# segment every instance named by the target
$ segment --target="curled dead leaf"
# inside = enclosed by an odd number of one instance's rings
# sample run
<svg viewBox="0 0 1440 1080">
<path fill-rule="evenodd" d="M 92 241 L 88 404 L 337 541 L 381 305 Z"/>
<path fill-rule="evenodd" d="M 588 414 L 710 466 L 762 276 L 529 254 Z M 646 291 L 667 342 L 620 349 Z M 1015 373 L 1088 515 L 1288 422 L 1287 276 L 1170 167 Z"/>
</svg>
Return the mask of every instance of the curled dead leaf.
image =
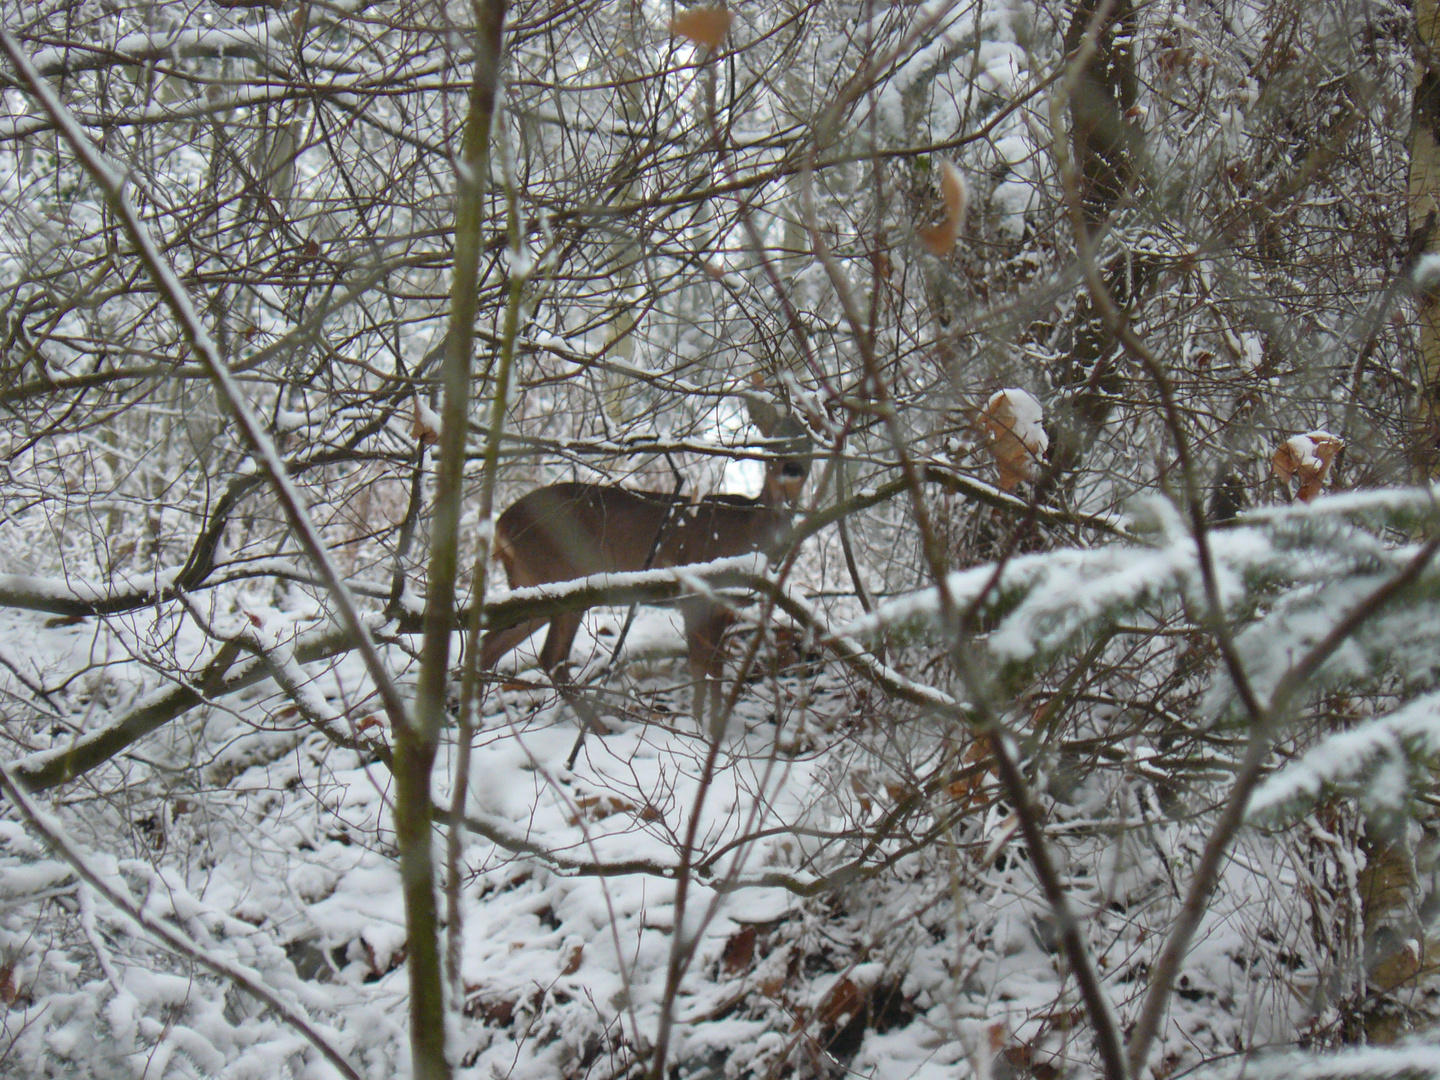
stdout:
<svg viewBox="0 0 1440 1080">
<path fill-rule="evenodd" d="M 1020 482 L 1037 479 L 1048 446 L 1048 436 L 1043 427 L 1043 412 L 1038 401 L 1026 391 L 1015 387 L 998 391 L 991 396 L 978 420 L 987 433 L 989 445 L 997 466 L 999 487 L 1006 491 L 1013 490 Z"/>
<path fill-rule="evenodd" d="M 748 968 L 754 958 L 757 932 L 755 926 L 749 925 L 744 927 L 728 939 L 721 956 L 721 962 L 725 971 L 731 974 L 737 974 Z"/>
<path fill-rule="evenodd" d="M 1277 477 L 1287 489 L 1293 477 L 1299 480 L 1296 497 L 1307 504 L 1319 494 L 1325 483 L 1330 468 L 1338 454 L 1344 447 L 1343 441 L 1328 432 L 1317 430 L 1306 434 L 1293 436 L 1280 445 L 1272 457 L 1272 466 Z"/>
<path fill-rule="evenodd" d="M 941 258 L 952 251 L 958 239 L 960 229 L 968 204 L 968 189 L 960 172 L 950 161 L 942 159 L 940 165 L 940 189 L 945 216 L 942 222 L 936 225 L 920 225 L 917 231 L 922 247 L 931 254 Z"/>
<path fill-rule="evenodd" d="M 618 795 L 581 793 L 575 796 L 574 801 L 579 813 L 569 818 L 572 825 L 578 824 L 580 820 L 599 821 L 616 813 L 638 813 L 643 817 L 645 810 L 654 808 L 638 808 L 632 803 Z"/>
<path fill-rule="evenodd" d="M 728 33 L 733 21 L 733 13 L 723 8 L 692 8 L 679 12 L 670 20 L 669 29 L 673 35 L 685 38 L 694 44 L 714 49 L 721 45 Z"/>
<path fill-rule="evenodd" d="M 433 445 L 439 441 L 441 426 L 440 416 L 424 401 L 417 395 L 413 400 L 414 408 L 414 418 L 412 428 L 412 436 L 420 443 L 427 446 Z"/>
<path fill-rule="evenodd" d="M 567 952 L 561 970 L 561 975 L 570 975 L 575 973 L 580 967 L 583 961 L 583 955 L 584 947 L 583 943 L 574 943 Z"/>
<path fill-rule="evenodd" d="M 834 1027 L 843 1020 L 855 1016 L 866 1004 L 866 996 L 860 988 L 847 977 L 842 977 L 831 989 L 818 1008 L 817 1013 L 823 1024 Z"/>
</svg>

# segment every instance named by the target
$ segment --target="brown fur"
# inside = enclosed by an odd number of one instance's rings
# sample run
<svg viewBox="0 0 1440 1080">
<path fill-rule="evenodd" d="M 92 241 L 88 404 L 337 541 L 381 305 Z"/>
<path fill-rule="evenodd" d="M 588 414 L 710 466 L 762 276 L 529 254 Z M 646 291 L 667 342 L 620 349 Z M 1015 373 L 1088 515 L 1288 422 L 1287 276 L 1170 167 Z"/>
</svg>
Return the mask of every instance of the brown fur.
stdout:
<svg viewBox="0 0 1440 1080">
<path fill-rule="evenodd" d="M 781 420 L 782 433 L 805 444 L 805 453 L 768 463 L 764 491 L 758 499 L 718 494 L 693 503 L 679 496 L 585 483 L 561 483 L 532 491 L 507 508 L 496 523 L 495 550 L 512 589 L 556 583 L 599 574 L 641 571 L 648 568 L 667 568 L 760 551 L 773 555 L 791 525 L 790 504 L 798 494 L 808 470 L 808 438 L 796 421 Z M 697 713 L 702 707 L 701 689 L 708 681 L 717 704 L 722 660 L 721 639 L 735 616 L 728 608 L 705 596 L 681 600 L 691 672 L 697 683 Z M 541 666 L 552 672 L 568 659 L 583 611 L 552 618 L 540 658 Z M 547 621 L 538 617 L 510 628 L 487 633 L 482 643 L 481 666 L 487 670 Z"/>
</svg>

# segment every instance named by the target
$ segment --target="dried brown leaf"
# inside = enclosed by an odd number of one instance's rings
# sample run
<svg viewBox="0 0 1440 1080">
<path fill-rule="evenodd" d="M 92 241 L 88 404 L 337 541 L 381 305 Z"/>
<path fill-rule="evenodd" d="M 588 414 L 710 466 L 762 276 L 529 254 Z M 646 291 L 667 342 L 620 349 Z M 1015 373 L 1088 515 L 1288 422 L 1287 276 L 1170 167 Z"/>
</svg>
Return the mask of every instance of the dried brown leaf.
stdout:
<svg viewBox="0 0 1440 1080">
<path fill-rule="evenodd" d="M 723 8 L 692 8 L 677 13 L 670 21 L 669 28 L 673 35 L 683 37 L 694 44 L 716 49 L 722 44 L 730 29 L 733 19 L 733 13 Z"/>
<path fill-rule="evenodd" d="M 500 997 L 488 996 L 484 998 L 477 997 L 467 1000 L 465 1014 L 473 1018 L 478 1018 L 487 1024 L 499 1027 L 508 1027 L 513 1021 L 516 1002 Z M 466 985 L 467 994 L 480 988 Z"/>
<path fill-rule="evenodd" d="M 1300 481 L 1295 495 L 1300 501 L 1308 503 L 1320 493 L 1328 477 L 1329 470 L 1345 443 L 1326 431 L 1313 431 L 1306 434 L 1294 436 L 1282 443 L 1272 457 L 1272 467 L 1277 477 L 1288 490 L 1292 478 Z"/>
<path fill-rule="evenodd" d="M 728 939 L 722 953 L 721 962 L 724 970 L 731 974 L 736 974 L 748 968 L 754 957 L 757 933 L 755 925 L 747 925 Z"/>
<path fill-rule="evenodd" d="M 571 824 L 578 824 L 581 819 L 592 821 L 600 821 L 616 813 L 635 813 L 640 812 L 636 806 L 620 796 L 607 794 L 582 794 L 575 795 L 574 802 L 580 813 L 571 817 Z"/>
<path fill-rule="evenodd" d="M 1011 491 L 1021 482 L 1037 479 L 1048 445 L 1048 438 L 1041 424 L 1039 403 L 1025 391 L 1013 388 L 999 391 L 991 396 L 978 420 L 988 435 L 989 446 L 996 463 L 998 475 L 997 483 L 1002 490 Z"/>
<path fill-rule="evenodd" d="M 561 975 L 570 975 L 575 973 L 580 967 L 583 960 L 584 943 L 576 943 L 568 950 L 561 971 Z"/>
<path fill-rule="evenodd" d="M 414 410 L 413 414 L 412 435 L 416 440 L 424 445 L 433 445 L 439 441 L 441 423 L 440 418 L 428 404 L 417 396 L 413 400 Z"/>
<path fill-rule="evenodd" d="M 941 160 L 940 167 L 940 188 L 945 214 L 944 220 L 939 225 L 921 225 L 917 229 L 922 248 L 938 258 L 947 255 L 954 249 L 968 204 L 968 191 L 962 176 L 956 167 L 948 160 Z"/>
<path fill-rule="evenodd" d="M 824 1025 L 833 1026 L 844 1018 L 852 1017 L 866 1005 L 866 997 L 859 987 L 847 977 L 842 977 L 832 988 L 817 1010 L 817 1014 Z"/>
</svg>

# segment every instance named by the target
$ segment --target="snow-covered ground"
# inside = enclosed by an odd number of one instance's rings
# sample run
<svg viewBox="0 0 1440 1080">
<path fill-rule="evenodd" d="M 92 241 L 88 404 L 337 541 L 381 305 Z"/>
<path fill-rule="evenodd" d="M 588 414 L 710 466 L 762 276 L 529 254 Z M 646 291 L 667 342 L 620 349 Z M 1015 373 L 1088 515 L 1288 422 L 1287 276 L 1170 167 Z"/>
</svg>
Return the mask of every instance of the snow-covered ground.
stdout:
<svg viewBox="0 0 1440 1080">
<path fill-rule="evenodd" d="M 1095 1054 L 1056 943 L 1056 929 L 992 776 L 965 736 L 920 713 L 867 709 L 864 690 L 832 664 L 814 662 L 748 685 L 722 739 L 712 776 L 676 658 L 678 631 L 669 614 L 643 608 L 626 645 L 637 660 L 599 688 L 612 733 L 589 736 L 574 770 L 564 767 L 579 728 L 567 706 L 547 689 L 491 689 L 473 756 L 459 895 L 463 1008 L 453 1031 L 464 1077 L 632 1076 L 655 1038 L 677 919 L 675 874 L 690 817 L 697 816 L 695 870 L 682 917 L 696 950 L 676 997 L 673 1057 L 681 1077 L 863 1074 L 880 1078 L 1086 1074 Z M 386 768 L 309 730 L 270 682 L 190 712 L 65 791 L 56 810 L 99 874 L 212 953 L 247 966 L 315 1022 L 365 1076 L 406 1070 L 405 927 Z M 11 820 L 0 833 L 5 1056 L 14 1075 L 334 1075 L 298 1035 L 235 988 L 161 949 Z M 1307 1022 L 1328 1024 L 1344 943 L 1317 941 L 1314 922 L 1344 905 L 1320 886 L 1344 889 L 1345 845 L 1247 833 L 1184 968 L 1156 1064 L 1166 1075 L 1227 1052 L 1292 1041 Z M 1131 1011 L 1201 842 L 1194 819 L 1167 812 L 1145 775 L 1112 770 L 1051 785 L 1049 834 L 1116 1009 Z M 143 663 L 147 647 L 194 657 L 199 641 L 161 640 L 140 619 L 127 634 L 10 611 L 2 614 L 6 644 L 8 713 L 37 751 L 121 714 L 163 678 Z M 362 729 L 373 725 L 360 662 L 350 657 L 309 669 L 329 705 Z M 605 655 L 624 612 L 599 613 L 575 656 Z M 297 621 L 274 609 L 251 612 L 281 633 Z M 436 776 L 452 774 L 448 747 Z M 123 778 L 125 799 L 105 797 Z"/>
</svg>

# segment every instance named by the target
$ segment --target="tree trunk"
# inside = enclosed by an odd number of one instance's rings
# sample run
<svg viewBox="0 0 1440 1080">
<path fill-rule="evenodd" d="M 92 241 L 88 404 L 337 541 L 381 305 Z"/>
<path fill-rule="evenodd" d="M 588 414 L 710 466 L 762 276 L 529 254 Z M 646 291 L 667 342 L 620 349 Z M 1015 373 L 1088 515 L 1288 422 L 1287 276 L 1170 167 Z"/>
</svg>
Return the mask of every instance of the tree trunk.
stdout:
<svg viewBox="0 0 1440 1080">
<path fill-rule="evenodd" d="M 446 1015 L 442 981 L 432 839 L 433 806 L 431 776 L 444 722 L 451 636 L 457 625 L 454 594 L 458 571 L 458 534 L 462 504 L 466 445 L 472 393 L 471 373 L 485 186 L 489 170 L 489 148 L 502 54 L 506 0 L 488 0 L 475 6 L 477 19 L 474 70 L 458 178 L 454 266 L 451 290 L 451 310 L 441 377 L 444 395 L 420 667 L 413 723 L 394 729 L 395 822 L 406 911 L 411 1026 L 412 1076 L 417 1080 L 449 1080 L 452 1072 L 446 1051 Z"/>
<path fill-rule="evenodd" d="M 1072 154 L 1078 176 L 1085 228 L 1092 237 L 1108 223 L 1133 187 L 1142 135 L 1125 113 L 1137 103 L 1138 84 L 1133 49 L 1135 14 L 1130 0 L 1111 3 L 1097 34 L 1095 50 L 1076 80 L 1070 104 Z M 1073 313 L 1070 348 L 1053 376 L 1056 388 L 1068 391 L 1050 416 L 1052 479 L 1043 485 L 1043 497 L 1079 466 L 1086 449 L 1109 418 L 1116 397 L 1123 391 L 1123 378 L 1115 363 L 1119 347 L 1083 291 Z M 1157 269 L 1150 260 L 1120 256 L 1105 265 L 1106 286 L 1118 307 L 1130 307 L 1152 287 Z M 1102 7 L 1102 0 L 1081 0 L 1075 6 L 1063 44 L 1067 53 L 1078 51 Z"/>
<path fill-rule="evenodd" d="M 1440 254 L 1440 235 L 1435 228 L 1440 211 L 1440 56 L 1436 53 L 1439 17 L 1436 0 L 1416 0 L 1414 41 L 1417 78 L 1412 110 L 1411 153 L 1409 180 L 1409 224 L 1411 232 L 1409 250 L 1417 257 Z M 1440 432 L 1440 275 L 1430 273 L 1421 284 L 1419 342 L 1421 388 L 1417 418 L 1420 435 L 1417 448 L 1417 465 L 1422 476 L 1436 476 L 1440 457 L 1436 452 L 1437 436 Z"/>
</svg>

